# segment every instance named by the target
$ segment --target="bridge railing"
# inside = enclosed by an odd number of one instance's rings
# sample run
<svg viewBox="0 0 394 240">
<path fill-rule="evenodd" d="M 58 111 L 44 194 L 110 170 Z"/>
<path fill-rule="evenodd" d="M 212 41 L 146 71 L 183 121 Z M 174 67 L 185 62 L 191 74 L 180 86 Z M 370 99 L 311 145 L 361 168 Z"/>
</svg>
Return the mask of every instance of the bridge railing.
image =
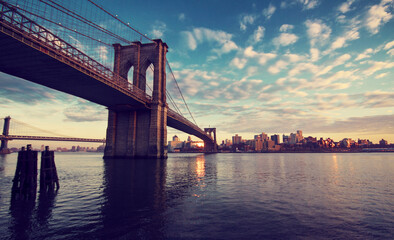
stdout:
<svg viewBox="0 0 394 240">
<path fill-rule="evenodd" d="M 27 17 L 18 11 L 19 7 L 11 5 L 1 0 L 0 1 L 0 30 L 6 34 L 11 36 L 26 44 L 79 70 L 103 82 L 124 92 L 132 95 L 143 102 L 151 101 L 151 97 L 142 90 L 132 85 L 124 78 L 115 73 L 109 69 L 62 39 L 53 34 L 48 30 Z M 20 34 L 20 36 L 14 35 L 15 32 Z"/>
</svg>

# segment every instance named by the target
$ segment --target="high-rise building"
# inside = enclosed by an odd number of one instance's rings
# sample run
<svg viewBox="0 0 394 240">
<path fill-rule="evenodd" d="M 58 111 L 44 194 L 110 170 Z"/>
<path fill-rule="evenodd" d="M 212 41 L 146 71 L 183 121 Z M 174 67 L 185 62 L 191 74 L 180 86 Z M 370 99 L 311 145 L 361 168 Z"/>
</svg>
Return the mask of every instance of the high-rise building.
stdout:
<svg viewBox="0 0 394 240">
<path fill-rule="evenodd" d="M 261 140 L 264 142 L 269 140 L 269 138 L 267 134 L 263 132 L 259 135 L 261 136 Z"/>
<path fill-rule="evenodd" d="M 182 143 L 176 135 L 174 136 L 173 137 L 173 141 L 169 141 L 168 144 L 168 152 L 174 152 L 176 148 L 177 149 L 182 148 L 183 146 L 183 141 Z"/>
<path fill-rule="evenodd" d="M 233 144 L 240 144 L 242 142 L 242 138 L 240 135 L 239 137 L 237 133 L 236 135 L 232 137 L 232 140 Z"/>
<path fill-rule="evenodd" d="M 296 133 L 297 137 L 296 136 L 297 139 L 297 143 L 301 142 L 303 139 L 302 130 L 297 130 L 297 135 Z"/>
<path fill-rule="evenodd" d="M 271 135 L 271 140 L 275 142 L 275 145 L 279 145 L 280 143 L 280 136 L 276 134 L 275 135 Z"/>
<path fill-rule="evenodd" d="M 293 133 L 290 133 L 289 143 L 292 144 L 296 144 L 297 142 L 297 134 Z"/>
<path fill-rule="evenodd" d="M 289 136 L 283 134 L 282 139 L 284 144 L 285 143 L 289 143 Z"/>
</svg>

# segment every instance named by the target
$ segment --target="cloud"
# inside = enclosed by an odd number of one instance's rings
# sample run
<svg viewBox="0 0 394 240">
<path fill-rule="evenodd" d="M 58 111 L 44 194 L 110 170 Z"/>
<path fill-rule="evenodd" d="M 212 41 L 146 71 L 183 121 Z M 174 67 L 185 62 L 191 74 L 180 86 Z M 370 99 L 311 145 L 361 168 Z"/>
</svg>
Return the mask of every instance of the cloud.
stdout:
<svg viewBox="0 0 394 240">
<path fill-rule="evenodd" d="M 287 46 L 293 44 L 298 40 L 298 36 L 294 34 L 290 33 L 281 33 L 279 36 L 273 39 L 273 43 L 278 46 Z"/>
<path fill-rule="evenodd" d="M 389 21 L 393 16 L 389 9 L 393 7 L 393 0 L 382 0 L 379 4 L 371 6 L 369 10 L 368 11 L 367 17 L 365 21 L 365 24 L 368 30 L 373 34 L 377 34 L 379 31 L 380 27 Z"/>
<path fill-rule="evenodd" d="M 368 108 L 377 108 L 390 107 L 394 107 L 394 93 L 392 92 L 388 92 L 377 90 L 376 91 L 372 91 L 362 94 L 362 101 L 361 103 L 363 107 Z"/>
<path fill-rule="evenodd" d="M 265 30 L 266 29 L 262 26 L 258 26 L 256 30 L 254 32 L 251 38 L 250 37 L 250 42 L 254 43 L 254 44 L 259 42 L 263 39 Z"/>
<path fill-rule="evenodd" d="M 324 54 L 327 54 L 334 50 L 345 47 L 347 46 L 347 42 L 350 41 L 352 41 L 360 38 L 359 34 L 358 29 L 359 28 L 355 27 L 354 28 L 349 30 L 345 32 L 345 34 L 341 36 L 336 38 L 336 40 L 332 43 L 330 48 L 328 50 L 324 51 Z"/>
<path fill-rule="evenodd" d="M 247 59 L 243 58 L 241 58 L 235 57 L 230 63 L 231 66 L 234 66 L 238 68 L 239 69 L 245 68 L 244 67 L 247 62 Z"/>
<path fill-rule="evenodd" d="M 280 28 L 279 31 L 282 32 L 286 32 L 292 30 L 294 27 L 294 25 L 287 24 L 283 24 Z"/>
<path fill-rule="evenodd" d="M 385 51 L 386 50 L 387 50 L 393 47 L 394 45 L 394 41 L 392 41 L 388 43 L 384 46 Z"/>
<path fill-rule="evenodd" d="M 318 42 L 321 46 L 322 45 L 329 39 L 331 32 L 331 28 L 322 22 L 322 20 L 316 19 L 314 20 L 307 20 L 305 23 L 307 30 L 308 37 L 310 38 L 310 43 L 312 47 L 316 45 Z"/>
<path fill-rule="evenodd" d="M 178 16 L 178 20 L 183 21 L 184 21 L 186 16 L 185 15 L 184 13 L 180 13 Z"/>
<path fill-rule="evenodd" d="M 187 31 L 181 32 L 182 39 L 190 50 L 195 50 L 198 46 L 200 44 L 207 42 L 214 45 L 216 47 L 211 50 L 219 55 L 231 52 L 232 51 L 238 49 L 238 47 L 232 40 L 233 35 L 220 30 L 214 30 L 206 28 L 195 28 L 191 31 Z"/>
<path fill-rule="evenodd" d="M 353 9 L 350 8 L 351 6 L 355 1 L 356 0 L 349 0 L 345 2 L 340 5 L 338 9 L 342 14 L 344 14 L 350 11 L 351 10 Z"/>
<path fill-rule="evenodd" d="M 380 74 L 376 76 L 375 75 L 375 79 L 379 79 L 384 77 L 387 76 L 388 73 L 382 73 Z"/>
<path fill-rule="evenodd" d="M 108 54 L 109 52 L 107 47 L 105 46 L 100 46 L 96 48 L 96 52 L 100 53 L 99 54 L 100 59 L 104 60 L 105 62 L 108 58 Z"/>
<path fill-rule="evenodd" d="M 371 56 L 370 54 L 374 52 L 372 48 L 370 48 L 366 49 L 363 53 L 361 53 L 357 56 L 355 60 L 358 61 L 366 58 L 370 58 Z"/>
<path fill-rule="evenodd" d="M 266 18 L 267 20 L 271 18 L 274 13 L 275 13 L 276 7 L 270 3 L 268 7 L 269 8 L 264 9 L 262 12 L 262 13 Z"/>
<path fill-rule="evenodd" d="M 240 24 L 240 28 L 243 32 L 244 31 L 247 29 L 247 25 L 249 24 L 253 24 L 257 17 L 258 16 L 252 15 L 245 15 L 241 17 Z"/>
<path fill-rule="evenodd" d="M 270 74 L 275 74 L 279 73 L 279 72 L 287 67 L 288 63 L 282 60 L 278 60 L 276 63 L 268 68 L 268 72 L 272 73 Z"/>
<path fill-rule="evenodd" d="M 394 115 L 378 115 L 374 116 L 352 117 L 345 120 L 340 119 L 335 121 L 331 123 L 327 123 L 323 126 L 319 126 L 316 128 L 308 128 L 304 130 L 319 132 L 326 132 L 337 133 L 341 132 L 348 133 L 354 132 L 357 133 L 390 134 L 394 134 L 394 129 L 392 125 L 394 121 Z"/>
<path fill-rule="evenodd" d="M 167 27 L 165 23 L 164 22 L 156 21 L 155 22 L 155 23 L 153 27 L 152 28 L 151 34 L 153 38 L 163 38 L 164 34 L 165 30 L 166 32 Z"/>
<path fill-rule="evenodd" d="M 37 104 L 43 101 L 48 101 L 55 102 L 60 99 L 64 98 L 65 95 L 44 86 L 37 84 L 0 72 L 0 99 L 9 99 L 15 102 L 26 104 Z"/>
<path fill-rule="evenodd" d="M 318 67 L 315 65 L 311 63 L 299 63 L 288 72 L 288 75 L 291 76 L 295 76 L 299 74 L 304 71 L 308 71 L 312 73 L 317 73 L 318 71 Z"/>
<path fill-rule="evenodd" d="M 283 55 L 288 58 L 289 61 L 293 63 L 298 62 L 299 62 L 305 59 L 306 57 L 302 55 L 290 53 L 287 53 Z"/>
<path fill-rule="evenodd" d="M 181 32 L 181 35 L 184 40 L 184 41 L 189 49 L 191 50 L 195 50 L 196 49 L 198 44 L 197 43 L 196 39 L 194 37 L 193 33 L 189 32 Z"/>
<path fill-rule="evenodd" d="M 174 71 L 174 74 L 178 82 L 179 86 L 184 94 L 189 97 L 201 97 L 205 99 L 210 99 L 218 97 L 218 93 L 213 93 L 214 90 L 220 83 L 229 81 L 229 79 L 223 77 L 215 72 L 212 72 L 185 68 L 180 71 Z M 182 99 L 175 85 L 174 81 L 167 81 L 167 89 L 171 95 L 175 99 Z M 214 85 L 210 84 L 211 82 L 215 82 Z"/>
<path fill-rule="evenodd" d="M 276 57 L 277 55 L 274 53 L 270 53 L 258 52 L 254 51 L 252 46 L 250 46 L 246 48 L 243 53 L 245 58 L 254 58 L 258 59 L 258 63 L 261 65 L 265 65 L 267 62 L 268 61 Z"/>
<path fill-rule="evenodd" d="M 87 102 L 83 102 L 79 101 L 78 105 L 74 105 L 69 107 L 64 110 L 64 114 L 66 118 L 66 121 L 77 122 L 85 122 L 106 121 L 107 119 L 107 111 L 104 107 L 96 105 L 92 103 Z"/>
<path fill-rule="evenodd" d="M 318 49 L 316 48 L 311 48 L 310 51 L 310 59 L 313 63 L 314 62 L 319 60 L 319 53 L 320 53 Z"/>
<path fill-rule="evenodd" d="M 318 0 L 297 0 L 303 5 L 303 9 L 305 10 L 309 10 L 317 7 L 320 3 Z"/>
<path fill-rule="evenodd" d="M 394 47 L 393 49 L 394 45 L 394 41 L 392 41 L 390 42 L 386 44 L 385 43 L 384 50 L 388 50 L 387 53 L 389 55 L 394 56 Z"/>
<path fill-rule="evenodd" d="M 369 76 L 373 74 L 378 71 L 386 69 L 389 69 L 394 67 L 394 62 L 390 62 L 374 61 L 369 61 L 368 63 L 372 64 L 372 66 L 362 72 L 367 76 Z"/>
</svg>

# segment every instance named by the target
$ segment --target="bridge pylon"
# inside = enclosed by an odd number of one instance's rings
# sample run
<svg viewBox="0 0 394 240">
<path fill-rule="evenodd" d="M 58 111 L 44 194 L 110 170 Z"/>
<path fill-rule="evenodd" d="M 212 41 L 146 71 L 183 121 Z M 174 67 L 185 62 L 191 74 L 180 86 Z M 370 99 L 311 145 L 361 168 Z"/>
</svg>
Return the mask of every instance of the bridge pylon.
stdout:
<svg viewBox="0 0 394 240">
<path fill-rule="evenodd" d="M 218 151 L 217 145 L 216 134 L 216 128 L 204 128 L 204 131 L 212 138 L 213 142 L 204 141 L 204 152 L 209 153 L 213 153 Z"/>
<path fill-rule="evenodd" d="M 123 46 L 119 44 L 114 44 L 115 54 L 114 72 L 125 79 L 127 79 L 128 72 L 133 66 L 133 87 L 146 92 L 146 71 L 152 63 L 154 68 L 153 79 L 153 89 L 151 102 L 148 106 L 143 108 L 132 105 L 119 105 L 107 107 L 109 111 L 106 144 L 104 154 L 104 158 L 167 158 L 167 116 L 168 106 L 166 102 L 166 55 L 168 47 L 162 40 L 158 39 L 151 43 L 143 44 L 139 42 L 135 42 L 131 45 Z"/>
<path fill-rule="evenodd" d="M 2 135 L 4 136 L 8 136 L 9 134 L 9 130 L 11 117 L 9 116 L 8 116 L 4 118 L 3 132 Z M 0 154 L 9 154 L 10 152 L 10 150 L 8 148 L 8 141 L 10 141 L 6 139 L 2 139 L 1 142 L 0 150 Z"/>
</svg>

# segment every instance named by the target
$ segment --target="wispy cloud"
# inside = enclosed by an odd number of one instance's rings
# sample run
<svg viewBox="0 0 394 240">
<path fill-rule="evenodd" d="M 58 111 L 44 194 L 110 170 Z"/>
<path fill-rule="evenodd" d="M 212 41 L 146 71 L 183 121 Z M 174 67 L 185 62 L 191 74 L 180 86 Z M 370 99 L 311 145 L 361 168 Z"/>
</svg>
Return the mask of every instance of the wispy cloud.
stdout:
<svg viewBox="0 0 394 240">
<path fill-rule="evenodd" d="M 106 121 L 107 119 L 107 111 L 104 107 L 91 103 L 83 101 L 82 102 L 80 101 L 77 105 L 73 105 L 69 107 L 64 110 L 64 116 L 66 117 L 66 121 L 77 122 L 87 122 Z"/>
<path fill-rule="evenodd" d="M 323 21 L 319 19 L 314 19 L 316 20 L 306 20 L 305 24 L 307 28 L 307 33 L 310 40 L 310 43 L 312 47 L 316 45 L 317 44 L 322 45 L 326 43 L 330 37 L 332 31 L 330 27 L 323 23 Z"/>
<path fill-rule="evenodd" d="M 247 29 L 247 25 L 250 25 L 254 23 L 257 17 L 256 15 L 248 14 L 250 15 L 245 15 L 241 16 L 240 23 L 240 28 L 243 32 L 244 31 Z"/>
<path fill-rule="evenodd" d="M 347 1 L 341 4 L 338 9 L 342 14 L 344 14 L 352 10 L 351 7 L 351 5 L 356 1 L 354 0 L 347 0 Z"/>
<path fill-rule="evenodd" d="M 369 8 L 367 16 L 365 22 L 365 24 L 368 30 L 373 34 L 377 34 L 379 31 L 380 27 L 386 23 L 391 19 L 392 19 L 393 15 L 390 11 L 393 7 L 394 0 L 383 0 L 379 3 L 381 4 L 374 5 Z"/>
<path fill-rule="evenodd" d="M 294 34 L 290 33 L 281 33 L 278 37 L 274 38 L 273 41 L 274 45 L 281 46 L 287 46 L 293 44 L 298 40 L 298 36 Z"/>
<path fill-rule="evenodd" d="M 154 38 L 163 38 L 165 33 L 167 29 L 167 25 L 163 22 L 159 21 L 155 21 L 154 25 L 152 27 L 151 36 Z"/>
<path fill-rule="evenodd" d="M 298 0 L 300 4 L 301 3 L 303 7 L 303 9 L 308 10 L 316 8 L 320 3 L 320 1 L 318 0 Z"/>
<path fill-rule="evenodd" d="M 276 7 L 270 3 L 269 6 L 262 11 L 263 17 L 264 15 L 267 20 L 271 18 L 275 12 L 276 11 Z"/>
<path fill-rule="evenodd" d="M 233 35 L 220 30 L 214 30 L 206 28 L 195 28 L 191 31 L 185 31 L 181 33 L 183 39 L 190 50 L 194 50 L 199 46 L 197 45 L 206 42 L 213 44 L 216 47 L 212 51 L 220 55 L 223 54 L 228 53 L 234 50 L 238 49 L 238 47 L 232 39 Z"/>
</svg>

